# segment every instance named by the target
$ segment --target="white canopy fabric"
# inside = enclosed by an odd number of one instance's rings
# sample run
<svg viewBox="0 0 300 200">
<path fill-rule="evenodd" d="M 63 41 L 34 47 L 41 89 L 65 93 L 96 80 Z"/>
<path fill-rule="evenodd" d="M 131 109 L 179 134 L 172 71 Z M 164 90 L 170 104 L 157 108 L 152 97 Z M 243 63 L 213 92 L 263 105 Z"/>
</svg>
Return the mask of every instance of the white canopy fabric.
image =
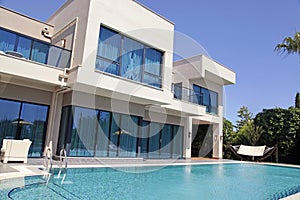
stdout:
<svg viewBox="0 0 300 200">
<path fill-rule="evenodd" d="M 240 145 L 239 150 L 237 152 L 238 154 L 250 156 L 263 156 L 265 148 L 267 147 L 265 146 L 254 146 Z"/>
</svg>

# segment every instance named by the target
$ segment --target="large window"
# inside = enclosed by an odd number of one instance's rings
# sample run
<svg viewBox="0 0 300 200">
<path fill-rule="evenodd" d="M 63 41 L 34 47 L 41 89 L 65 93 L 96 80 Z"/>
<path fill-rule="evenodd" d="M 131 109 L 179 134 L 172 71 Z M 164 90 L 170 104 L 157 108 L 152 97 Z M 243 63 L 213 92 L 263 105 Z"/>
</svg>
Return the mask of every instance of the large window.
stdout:
<svg viewBox="0 0 300 200">
<path fill-rule="evenodd" d="M 149 136 L 149 140 L 148 157 L 151 158 L 159 158 L 160 149 L 161 143 L 160 133 L 161 129 L 161 124 L 153 122 L 151 122 L 150 125 Z"/>
<path fill-rule="evenodd" d="M 70 150 L 70 156 L 82 156 L 86 157 L 93 156 L 94 154 L 94 142 L 96 138 L 96 130 L 98 122 L 97 118 L 98 114 L 98 111 L 93 110 L 84 108 L 76 107 L 74 110 L 73 120 L 74 120 L 72 131 L 72 140 Z"/>
<path fill-rule="evenodd" d="M 97 128 L 96 151 L 96 157 L 107 157 L 108 153 L 109 137 L 109 130 L 110 126 L 111 114 L 110 112 L 100 111 L 99 114 L 100 114 L 99 119 L 99 125 L 98 123 Z"/>
<path fill-rule="evenodd" d="M 34 61 L 40 63 L 58 67 L 61 68 L 68 68 L 70 65 L 71 51 L 34 39 L 11 31 L 0 28 L 0 51 L 7 54 L 16 55 L 19 57 Z"/>
<path fill-rule="evenodd" d="M 192 98 L 192 102 L 197 103 L 197 104 L 206 106 L 206 110 L 208 113 L 217 114 L 218 114 L 218 93 L 215 92 L 199 86 L 194 84 L 193 87 L 193 95 L 190 97 Z"/>
<path fill-rule="evenodd" d="M 122 117 L 120 127 L 121 127 L 120 132 L 120 138 L 119 147 L 120 145 L 119 153 L 119 157 L 136 157 L 136 150 L 138 134 L 138 124 L 139 118 L 137 117 L 126 115 L 122 115 Z"/>
<path fill-rule="evenodd" d="M 109 29 L 105 27 L 101 26 L 100 31 L 96 64 L 96 69 L 105 72 L 126 78 L 132 80 L 145 83 L 156 87 L 161 88 L 162 79 L 161 73 L 162 59 L 163 53 L 157 50 L 125 36 L 115 31 Z"/>
<path fill-rule="evenodd" d="M 133 116 L 122 114 L 84 108 L 67 106 L 63 108 L 59 141 L 57 151 L 58 154 L 61 148 L 66 148 L 68 155 L 78 157 L 82 156 L 87 157 L 93 156 L 98 157 L 132 157 L 155 158 L 181 158 L 183 150 L 183 128 L 179 126 L 153 122 L 143 121 L 141 117 Z"/>
<path fill-rule="evenodd" d="M 31 139 L 32 143 L 29 150 L 29 157 L 41 157 L 43 152 L 45 136 L 46 132 L 48 111 L 48 106 L 34 104 L 22 102 L 0 99 L 0 148 L 2 144 L 2 139 Z"/>
</svg>

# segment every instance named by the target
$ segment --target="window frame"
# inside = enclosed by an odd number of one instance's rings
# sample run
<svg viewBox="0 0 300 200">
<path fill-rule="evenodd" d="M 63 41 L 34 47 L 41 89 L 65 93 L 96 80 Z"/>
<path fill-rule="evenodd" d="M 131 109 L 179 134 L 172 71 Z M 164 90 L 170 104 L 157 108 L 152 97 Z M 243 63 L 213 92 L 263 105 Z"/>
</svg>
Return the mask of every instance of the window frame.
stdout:
<svg viewBox="0 0 300 200">
<path fill-rule="evenodd" d="M 212 114 L 218 114 L 219 100 L 219 94 L 216 92 L 200 86 L 196 84 L 193 84 L 193 92 L 195 95 L 197 99 L 197 104 L 202 105 L 206 107 L 206 112 Z M 216 106 L 212 105 L 212 100 L 211 95 L 212 93 L 216 95 Z M 208 98 L 209 99 L 208 106 L 205 102 L 204 104 L 204 100 L 206 97 L 204 90 L 205 92 L 206 90 L 209 95 Z M 199 88 L 199 92 L 197 91 L 196 93 L 195 88 L 196 86 L 198 90 Z M 212 109 L 215 109 L 215 112 L 212 112 Z"/>
<path fill-rule="evenodd" d="M 139 41 L 129 36 L 109 27 L 105 25 L 101 24 L 100 25 L 98 37 L 98 45 L 97 49 L 95 67 L 96 71 L 100 71 L 100 72 L 109 74 L 124 78 L 124 79 L 129 80 L 140 83 L 157 88 L 162 89 L 163 83 L 163 67 L 165 52 L 156 48 Z M 142 63 L 140 67 L 140 74 L 139 80 L 133 80 L 122 76 L 122 64 L 124 44 L 125 38 L 132 40 L 142 45 L 143 47 L 143 54 Z M 100 54 L 99 46 L 101 45 L 101 29 L 105 29 L 115 33 L 119 35 L 121 37 L 120 42 L 120 48 L 118 57 L 118 61 L 112 60 L 101 55 Z M 159 75 L 154 74 L 145 70 L 145 63 L 147 51 L 147 49 L 152 49 L 160 53 L 161 55 L 160 60 L 160 64 Z M 117 66 L 117 70 L 118 74 L 111 73 L 100 69 L 102 68 L 97 68 L 97 62 L 99 61 L 103 61 Z M 145 82 L 145 75 L 155 79 L 159 81 L 152 84 Z M 160 86 L 155 86 L 158 84 Z"/>
</svg>

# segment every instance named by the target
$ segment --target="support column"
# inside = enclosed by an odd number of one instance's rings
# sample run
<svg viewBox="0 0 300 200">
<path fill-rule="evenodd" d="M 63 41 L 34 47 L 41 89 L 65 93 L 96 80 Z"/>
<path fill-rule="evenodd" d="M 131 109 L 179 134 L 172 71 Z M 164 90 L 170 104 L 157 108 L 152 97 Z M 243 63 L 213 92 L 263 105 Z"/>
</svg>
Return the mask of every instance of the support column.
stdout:
<svg viewBox="0 0 300 200">
<path fill-rule="evenodd" d="M 218 124 L 214 124 L 213 127 L 213 158 L 222 159 L 223 153 L 223 135 L 221 126 L 222 127 L 223 127 L 222 123 Z"/>
<path fill-rule="evenodd" d="M 186 159 L 190 159 L 191 157 L 191 151 L 192 137 L 191 139 L 192 135 L 192 117 L 187 117 L 185 122 L 184 129 L 184 156 L 182 156 Z"/>
<path fill-rule="evenodd" d="M 47 133 L 45 142 L 45 146 L 47 146 L 48 145 L 51 140 L 52 142 L 52 150 L 53 156 L 55 153 L 58 140 L 60 122 L 62 105 L 63 97 L 63 93 L 60 94 L 56 92 L 53 92 L 52 101 L 50 108 L 50 110 L 48 120 Z"/>
</svg>

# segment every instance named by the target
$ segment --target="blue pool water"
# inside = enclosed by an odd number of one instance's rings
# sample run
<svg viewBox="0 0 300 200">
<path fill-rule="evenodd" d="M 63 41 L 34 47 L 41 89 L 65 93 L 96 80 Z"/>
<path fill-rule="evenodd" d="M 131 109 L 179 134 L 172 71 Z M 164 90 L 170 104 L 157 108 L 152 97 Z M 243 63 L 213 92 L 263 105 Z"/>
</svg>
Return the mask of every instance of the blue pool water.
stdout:
<svg viewBox="0 0 300 200">
<path fill-rule="evenodd" d="M 26 177 L 25 180 L 15 179 L 0 181 L 0 199 L 8 199 L 8 192 L 11 199 L 106 199 L 118 199 L 127 200 L 132 199 L 153 200 L 160 199 L 166 200 L 181 199 L 183 200 L 204 199 L 278 199 L 299 192 L 300 192 L 300 168 L 292 168 L 253 164 L 220 164 L 216 165 L 171 166 L 163 168 L 143 167 L 125 168 L 119 169 L 103 168 L 69 169 L 65 181 L 61 185 L 61 179 L 52 178 L 47 186 L 41 176 Z M 27 185 L 26 187 L 16 188 L 19 185 Z"/>
</svg>

